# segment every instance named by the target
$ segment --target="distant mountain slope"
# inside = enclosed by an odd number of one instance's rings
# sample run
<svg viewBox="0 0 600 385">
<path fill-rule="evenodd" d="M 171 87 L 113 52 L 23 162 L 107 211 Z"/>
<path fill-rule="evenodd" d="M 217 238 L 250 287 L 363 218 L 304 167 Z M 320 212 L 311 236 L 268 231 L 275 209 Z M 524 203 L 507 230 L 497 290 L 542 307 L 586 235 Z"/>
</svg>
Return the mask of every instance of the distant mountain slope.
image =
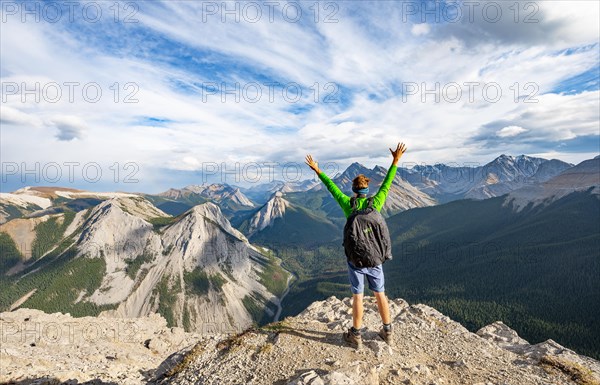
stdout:
<svg viewBox="0 0 600 385">
<path fill-rule="evenodd" d="M 263 205 L 251 218 L 248 224 L 247 233 L 250 237 L 253 235 L 269 226 L 272 226 L 275 220 L 284 216 L 286 212 L 286 208 L 290 206 L 290 203 L 283 198 L 283 194 L 279 191 L 274 194 L 272 198 Z"/>
<path fill-rule="evenodd" d="M 254 205 L 240 190 L 239 188 L 234 187 L 224 184 L 212 184 L 208 185 L 191 185 L 181 189 L 172 189 L 157 195 L 177 200 L 185 198 L 192 194 L 196 194 L 206 198 L 222 201 L 227 200 L 234 204 L 244 206 L 253 207 Z"/>
<path fill-rule="evenodd" d="M 116 192 L 94 192 L 68 188 L 58 187 L 48 187 L 38 186 L 36 187 L 26 187 L 10 193 L 0 193 L 0 224 L 15 218 L 28 217 L 40 217 L 48 215 L 62 213 L 66 211 L 79 211 L 96 205 L 104 200 L 119 197 L 134 197 L 139 194 L 135 194 Z"/>
<path fill-rule="evenodd" d="M 439 164 L 432 166 L 416 166 L 409 170 L 403 169 L 401 173 L 408 181 L 422 191 L 443 202 L 466 198 L 475 199 L 483 199 L 503 195 L 526 185 L 543 182 L 557 175 L 573 165 L 555 159 L 549 160 L 522 155 L 516 156 L 502 155 L 492 161 L 482 166 L 458 166 Z"/>
<path fill-rule="evenodd" d="M 0 224 L 15 218 L 19 218 L 35 211 L 45 209 L 52 205 L 52 201 L 48 197 L 42 196 L 36 191 L 31 191 L 27 188 L 11 193 L 0 193 Z"/>
<path fill-rule="evenodd" d="M 77 316 L 103 314 L 124 317 L 137 317 L 159 312 L 173 325 L 199 330 L 208 326 L 236 330 L 247 326 L 254 322 L 262 322 L 275 314 L 278 303 L 277 297 L 285 288 L 287 275 L 274 260 L 249 243 L 241 233 L 232 227 L 219 208 L 213 203 L 200 204 L 177 218 L 170 217 L 142 197 L 134 196 L 109 199 L 88 210 L 69 214 L 69 221 L 58 214 L 62 221 L 44 230 L 45 252 L 36 258 L 30 258 L 17 274 L 0 277 L 0 308 L 4 310 L 17 306 L 37 308 L 47 311 L 65 311 Z M 5 244 L 15 234 L 0 233 Z M 33 230 L 39 235 L 37 223 Z M 54 216 L 41 224 L 49 223 Z"/>
<path fill-rule="evenodd" d="M 164 210 L 171 215 L 178 215 L 188 210 L 193 206 L 210 201 L 216 203 L 227 217 L 231 219 L 238 211 L 254 209 L 255 205 L 250 199 L 243 194 L 239 188 L 224 184 L 211 184 L 209 185 L 192 185 L 179 189 L 170 189 L 157 195 L 147 195 L 146 197 L 158 207 Z"/>
<path fill-rule="evenodd" d="M 300 181 L 287 181 L 275 180 L 265 183 L 258 184 L 245 188 L 239 187 L 245 195 L 259 202 L 264 202 L 270 198 L 272 194 L 278 191 L 284 193 L 308 191 L 309 190 L 319 183 L 319 181 L 314 179 L 308 179 Z"/>
<path fill-rule="evenodd" d="M 510 193 L 507 198 L 507 202 L 510 202 L 519 209 L 529 204 L 537 205 L 543 203 L 547 204 L 563 197 L 575 191 L 589 190 L 592 194 L 600 194 L 600 158 L 596 158 L 582 162 L 574 167 L 567 169 L 558 175 L 542 183 L 529 185 Z"/>
<path fill-rule="evenodd" d="M 504 196 L 480 201 L 462 200 L 442 205 L 403 212 L 388 219 L 394 246 L 394 259 L 386 264 L 386 288 L 392 296 L 400 295 L 436 306 L 473 329 L 480 327 L 495 318 L 502 318 L 527 339 L 537 341 L 549 337 L 595 357 L 600 357 L 600 309 L 596 304 L 600 303 L 600 196 L 581 191 L 569 194 L 545 206 L 529 207 L 517 212 L 512 204 L 506 204 Z"/>
<path fill-rule="evenodd" d="M 28 261 L 38 259 L 51 249 L 59 241 L 65 236 L 65 233 L 74 218 L 74 213 L 70 212 L 63 214 L 58 214 L 48 215 L 32 218 L 17 218 L 0 225 L 0 234 L 11 239 L 5 238 L 5 243 L 0 250 L 0 259 L 5 260 L 12 260 L 12 263 L 4 262 L 4 268 L 0 274 L 14 274 L 23 269 Z"/>
<path fill-rule="evenodd" d="M 312 245 L 326 242 L 339 237 L 341 229 L 320 213 L 289 202 L 286 198 L 287 194 L 276 192 L 263 206 L 241 224 L 239 228 L 247 234 L 252 242 L 267 245 Z"/>
</svg>

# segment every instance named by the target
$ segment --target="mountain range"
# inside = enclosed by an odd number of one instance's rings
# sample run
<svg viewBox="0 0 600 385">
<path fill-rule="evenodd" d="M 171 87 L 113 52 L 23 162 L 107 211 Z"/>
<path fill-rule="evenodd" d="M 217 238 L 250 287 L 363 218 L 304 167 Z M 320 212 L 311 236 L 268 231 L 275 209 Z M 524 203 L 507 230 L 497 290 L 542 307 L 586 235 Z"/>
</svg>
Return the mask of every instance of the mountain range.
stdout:
<svg viewBox="0 0 600 385">
<path fill-rule="evenodd" d="M 516 156 L 502 155 L 492 161 L 482 166 L 471 165 L 467 166 L 458 166 L 439 164 L 432 166 L 422 166 L 418 165 L 410 169 L 402 169 L 401 173 L 404 178 L 419 189 L 441 202 L 446 202 L 459 199 L 484 199 L 502 195 L 530 184 L 542 183 L 574 165 L 554 159 L 550 160 L 522 155 Z"/>
<path fill-rule="evenodd" d="M 103 193 L 52 187 L 30 187 L 0 195 L 0 311 L 29 306 L 50 312 L 61 311 L 77 316 L 90 315 L 137 317 L 159 312 L 171 324 L 190 330 L 219 327 L 232 330 L 298 313 L 312 302 L 332 295 L 347 296 L 347 280 L 341 246 L 341 232 L 345 219 L 339 207 L 320 183 L 313 180 L 295 183 L 271 183 L 247 189 L 222 184 L 194 185 L 157 194 Z M 509 320 L 529 339 L 549 336 L 599 358 L 600 334 L 587 326 L 600 316 L 593 312 L 599 282 L 591 276 L 598 273 L 600 157 L 573 166 L 560 161 L 520 156 L 502 156 L 484 166 L 468 168 L 440 165 L 399 169 L 384 209 L 393 239 L 395 259 L 386 266 L 388 293 L 437 306 L 472 329 L 484 326 L 491 318 Z M 361 172 L 371 178 L 374 186 L 380 183 L 388 170 L 378 166 L 371 169 L 355 163 L 333 178 L 343 191 L 349 192 L 352 178 Z M 448 175 L 465 175 L 466 181 Z"/>
<path fill-rule="evenodd" d="M 250 244 L 244 235 L 232 227 L 216 204 L 209 202 L 194 207 L 178 217 L 169 216 L 140 196 L 117 196 L 85 210 L 12 220 L 0 226 L 2 245 L 0 259 L 4 273 L 0 281 L 3 288 L 0 303 L 2 309 L 13 309 L 21 306 L 37 308 L 47 311 L 66 311 L 76 315 L 95 315 L 100 314 L 125 317 L 137 317 L 159 312 L 166 318 L 169 324 L 197 330 L 210 326 L 232 330 L 242 329 L 276 313 L 281 292 L 288 276 L 267 253 Z"/>
</svg>

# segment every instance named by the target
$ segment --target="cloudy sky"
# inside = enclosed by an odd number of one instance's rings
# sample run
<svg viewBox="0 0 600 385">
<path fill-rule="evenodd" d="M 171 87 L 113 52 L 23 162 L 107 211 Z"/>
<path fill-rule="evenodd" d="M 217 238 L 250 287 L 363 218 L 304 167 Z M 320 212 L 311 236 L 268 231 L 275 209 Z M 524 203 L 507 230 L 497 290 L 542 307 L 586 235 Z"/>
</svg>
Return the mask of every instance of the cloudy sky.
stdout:
<svg viewBox="0 0 600 385">
<path fill-rule="evenodd" d="M 599 40 L 600 18 L 597 1 L 518 1 L 428 2 L 414 1 L 232 2 L 172 1 L 142 2 L 2 2 L 0 31 L 2 99 L 0 115 L 1 133 L 2 191 L 10 191 L 25 185 L 58 185 L 88 189 L 157 192 L 173 187 L 219 179 L 242 186 L 260 177 L 291 180 L 310 176 L 306 168 L 296 169 L 308 152 L 334 172 L 356 160 L 371 167 L 390 163 L 388 148 L 400 140 L 407 144 L 406 165 L 451 162 L 461 164 L 486 163 L 501 154 L 521 154 L 560 159 L 574 163 L 596 156 L 600 150 Z"/>
</svg>

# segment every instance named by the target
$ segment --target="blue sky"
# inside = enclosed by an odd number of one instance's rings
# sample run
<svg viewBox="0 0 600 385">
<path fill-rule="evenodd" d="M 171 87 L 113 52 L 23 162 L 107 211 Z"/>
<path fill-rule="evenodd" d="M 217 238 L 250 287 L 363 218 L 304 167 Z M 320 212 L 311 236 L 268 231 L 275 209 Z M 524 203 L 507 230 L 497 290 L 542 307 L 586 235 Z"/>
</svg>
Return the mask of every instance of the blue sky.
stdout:
<svg viewBox="0 0 600 385">
<path fill-rule="evenodd" d="M 84 189 L 158 192 L 173 187 L 218 180 L 241 184 L 281 177 L 284 163 L 301 162 L 306 152 L 340 170 L 356 160 L 370 167 L 389 163 L 387 148 L 401 140 L 410 148 L 403 160 L 409 163 L 486 163 L 502 153 L 556 158 L 575 163 L 596 156 L 600 150 L 599 40 L 600 18 L 596 1 L 452 2 L 388 1 L 301 2 L 212 2 L 190 1 L 114 2 L 79 2 L 70 11 L 66 2 L 2 2 L 0 32 L 2 99 L 0 118 L 2 192 L 28 185 L 59 185 Z M 76 84 L 70 101 L 69 84 Z M 311 175 L 303 168 L 301 178 Z M 35 91 L 23 95 L 23 88 Z"/>
</svg>

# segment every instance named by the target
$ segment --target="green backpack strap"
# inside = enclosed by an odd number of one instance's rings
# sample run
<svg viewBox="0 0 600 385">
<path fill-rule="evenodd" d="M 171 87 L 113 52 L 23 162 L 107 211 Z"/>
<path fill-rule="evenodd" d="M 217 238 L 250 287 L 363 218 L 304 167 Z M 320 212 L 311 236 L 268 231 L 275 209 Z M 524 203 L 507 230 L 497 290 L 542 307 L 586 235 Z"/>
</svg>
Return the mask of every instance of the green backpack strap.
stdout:
<svg viewBox="0 0 600 385">
<path fill-rule="evenodd" d="M 357 207 L 357 198 L 355 197 L 351 197 L 350 199 L 351 209 L 352 211 L 356 211 Z M 373 203 L 373 198 L 372 196 L 368 198 L 367 199 L 367 208 L 374 208 Z"/>
</svg>

